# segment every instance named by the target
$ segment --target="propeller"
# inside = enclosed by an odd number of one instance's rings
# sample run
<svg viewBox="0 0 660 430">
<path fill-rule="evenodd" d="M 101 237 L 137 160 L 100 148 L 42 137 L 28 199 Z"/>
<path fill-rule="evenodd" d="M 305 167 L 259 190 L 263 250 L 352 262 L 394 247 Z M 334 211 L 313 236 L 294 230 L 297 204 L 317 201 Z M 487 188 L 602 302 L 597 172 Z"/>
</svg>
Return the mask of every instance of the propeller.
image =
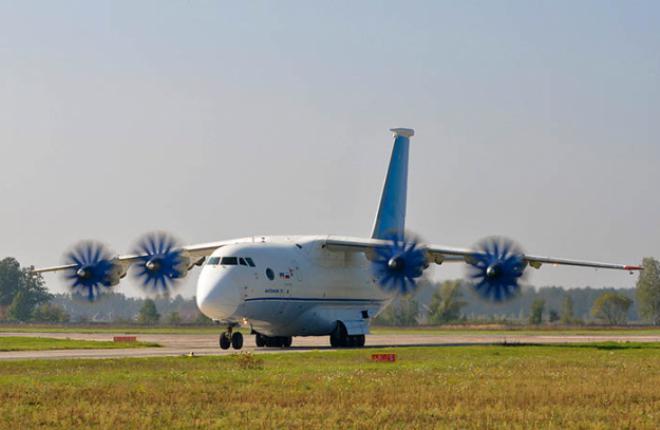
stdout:
<svg viewBox="0 0 660 430">
<path fill-rule="evenodd" d="M 513 297 L 519 292 L 520 288 L 519 282 L 523 277 L 526 266 L 522 249 L 510 239 L 501 237 L 489 237 L 481 241 L 474 247 L 475 251 L 468 260 L 467 276 L 475 282 L 474 288 L 478 294 L 484 298 L 499 302 Z"/>
<path fill-rule="evenodd" d="M 65 256 L 65 263 L 74 266 L 67 270 L 66 279 L 71 282 L 70 287 L 73 293 L 85 297 L 90 301 L 94 301 L 111 287 L 118 284 L 120 280 L 122 272 L 122 267 L 120 263 L 113 258 L 111 254 L 103 244 L 93 241 L 83 241 L 74 246 Z"/>
<path fill-rule="evenodd" d="M 401 234 L 393 234 L 386 239 L 388 243 L 375 248 L 375 254 L 372 260 L 372 265 L 373 273 L 380 287 L 385 291 L 406 294 L 414 291 L 417 287 L 417 280 L 422 276 L 423 272 L 428 266 L 426 251 L 416 240 L 406 240 Z"/>
<path fill-rule="evenodd" d="M 171 235 L 163 232 L 154 232 L 146 235 L 140 240 L 134 252 L 139 255 L 138 260 L 135 264 L 136 268 L 135 276 L 141 280 L 143 288 L 160 293 L 167 293 L 176 286 L 178 280 L 186 276 L 190 264 L 190 260 L 178 243 Z"/>
</svg>

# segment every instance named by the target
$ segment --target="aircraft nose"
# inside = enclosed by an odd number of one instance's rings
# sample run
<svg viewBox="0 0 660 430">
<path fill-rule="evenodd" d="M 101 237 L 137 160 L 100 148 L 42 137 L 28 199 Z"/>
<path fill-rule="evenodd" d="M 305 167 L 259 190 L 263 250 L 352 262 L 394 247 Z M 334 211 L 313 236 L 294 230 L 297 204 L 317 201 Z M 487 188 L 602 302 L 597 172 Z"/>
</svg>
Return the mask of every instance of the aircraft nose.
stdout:
<svg viewBox="0 0 660 430">
<path fill-rule="evenodd" d="M 198 307 L 201 312 L 210 318 L 217 320 L 222 320 L 229 319 L 233 315 L 240 303 L 240 297 L 237 285 L 232 279 L 230 275 L 225 274 L 218 276 L 200 276 L 197 287 L 196 301 Z"/>
</svg>

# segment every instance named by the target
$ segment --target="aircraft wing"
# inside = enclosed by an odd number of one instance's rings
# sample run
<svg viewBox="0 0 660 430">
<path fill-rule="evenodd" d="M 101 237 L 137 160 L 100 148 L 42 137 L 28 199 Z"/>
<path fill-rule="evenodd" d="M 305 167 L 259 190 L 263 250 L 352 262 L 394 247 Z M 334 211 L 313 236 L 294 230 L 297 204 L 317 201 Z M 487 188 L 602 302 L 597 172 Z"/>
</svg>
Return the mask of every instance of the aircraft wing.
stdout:
<svg viewBox="0 0 660 430">
<path fill-rule="evenodd" d="M 642 270 L 642 267 L 638 265 L 633 265 L 598 262 L 541 256 L 524 254 L 524 259 L 530 266 L 538 269 L 544 264 L 561 265 L 607 269 L 634 271 Z M 326 240 L 325 245 L 328 250 L 342 251 L 347 252 L 364 252 L 368 255 L 376 248 L 380 246 L 388 245 L 389 241 L 377 239 L 370 239 L 334 236 L 329 236 Z M 457 248 L 430 244 L 432 245 L 424 245 L 430 262 L 441 264 L 444 262 L 469 262 L 470 258 L 480 253 L 479 252 L 468 248 Z"/>
<path fill-rule="evenodd" d="M 191 267 L 197 264 L 201 264 L 204 260 L 204 258 L 210 255 L 218 248 L 231 243 L 236 243 L 236 241 L 219 241 L 185 246 L 181 247 L 185 255 L 190 258 L 190 263 Z M 145 255 L 139 254 L 128 254 L 124 255 L 116 256 L 115 260 L 122 265 L 125 272 L 130 265 L 140 260 Z M 35 273 L 55 272 L 60 271 L 69 270 L 77 266 L 74 264 L 62 265 L 34 269 Z"/>
</svg>

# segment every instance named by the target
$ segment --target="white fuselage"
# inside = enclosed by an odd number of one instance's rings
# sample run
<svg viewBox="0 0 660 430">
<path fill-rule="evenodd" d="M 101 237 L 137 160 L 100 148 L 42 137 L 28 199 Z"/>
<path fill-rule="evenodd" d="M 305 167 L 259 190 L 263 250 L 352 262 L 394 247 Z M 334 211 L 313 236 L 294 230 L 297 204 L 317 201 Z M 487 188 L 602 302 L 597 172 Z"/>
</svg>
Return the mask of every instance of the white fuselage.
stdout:
<svg viewBox="0 0 660 430">
<path fill-rule="evenodd" d="M 394 295 L 383 292 L 379 287 L 371 272 L 371 264 L 364 254 L 332 251 L 325 249 L 323 236 L 298 236 L 294 237 L 256 237 L 241 239 L 219 248 L 206 260 L 198 280 L 196 300 L 200 311 L 212 319 L 229 324 L 248 324 L 256 332 L 269 336 L 301 336 L 330 334 L 337 325 L 337 321 L 342 321 L 350 334 L 363 334 L 368 332 L 369 320 L 375 316 L 390 302 Z"/>
</svg>

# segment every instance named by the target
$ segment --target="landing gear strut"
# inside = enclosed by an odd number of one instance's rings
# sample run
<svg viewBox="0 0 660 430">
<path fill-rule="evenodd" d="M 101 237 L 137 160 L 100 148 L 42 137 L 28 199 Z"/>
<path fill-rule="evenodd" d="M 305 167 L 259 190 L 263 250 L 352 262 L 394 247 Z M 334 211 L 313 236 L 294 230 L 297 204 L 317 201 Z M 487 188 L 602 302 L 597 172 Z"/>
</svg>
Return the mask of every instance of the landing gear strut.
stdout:
<svg viewBox="0 0 660 430">
<path fill-rule="evenodd" d="M 230 348 L 230 345 L 234 349 L 239 350 L 243 347 L 243 335 L 239 332 L 233 332 L 233 327 L 229 326 L 227 331 L 221 334 L 219 338 L 219 345 L 221 349 L 226 350 Z"/>
<path fill-rule="evenodd" d="M 281 336 L 271 337 L 256 333 L 256 337 L 255 339 L 257 347 L 274 347 L 287 348 L 291 346 L 292 342 L 292 337 Z"/>
</svg>

